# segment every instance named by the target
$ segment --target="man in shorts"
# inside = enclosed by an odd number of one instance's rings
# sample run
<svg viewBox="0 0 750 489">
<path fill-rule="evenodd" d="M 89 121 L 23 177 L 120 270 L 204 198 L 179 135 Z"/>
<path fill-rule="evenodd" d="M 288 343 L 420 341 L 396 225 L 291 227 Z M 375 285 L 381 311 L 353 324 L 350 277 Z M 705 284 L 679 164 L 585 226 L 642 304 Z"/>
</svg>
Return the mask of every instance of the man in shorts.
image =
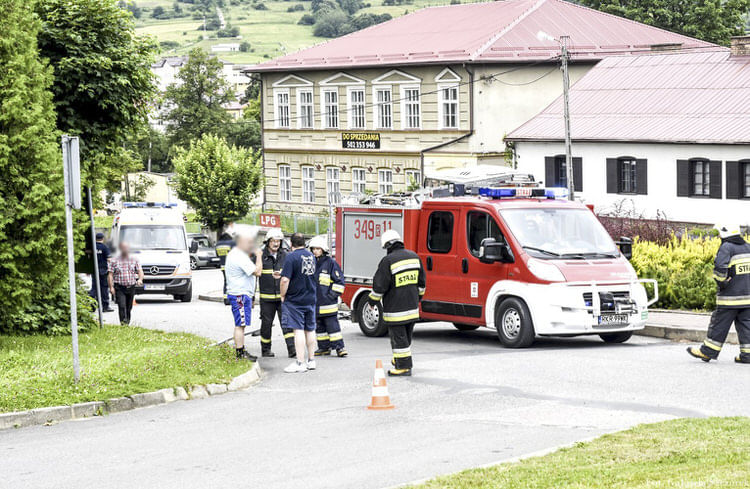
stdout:
<svg viewBox="0 0 750 489">
<path fill-rule="evenodd" d="M 225 271 L 227 290 L 227 298 L 230 304 L 234 320 L 234 340 L 237 358 L 256 361 L 257 357 L 247 352 L 244 345 L 245 327 L 250 326 L 252 313 L 252 303 L 255 291 L 257 277 L 261 275 L 262 269 L 260 253 L 256 253 L 254 262 L 251 256 L 255 249 L 255 243 L 257 232 L 255 228 L 248 226 L 237 226 L 235 236 L 236 246 L 228 252 L 226 258 Z"/>
<path fill-rule="evenodd" d="M 292 252 L 287 255 L 281 275 L 280 292 L 282 303 L 282 328 L 290 328 L 294 330 L 296 360 L 284 370 L 288 373 L 296 373 L 316 369 L 314 354 L 317 347 L 315 314 L 316 300 L 316 284 L 314 278 L 316 267 L 316 261 L 314 255 L 306 249 L 304 237 L 300 233 L 296 233 L 291 236 Z M 307 362 L 305 356 L 307 352 Z"/>
</svg>

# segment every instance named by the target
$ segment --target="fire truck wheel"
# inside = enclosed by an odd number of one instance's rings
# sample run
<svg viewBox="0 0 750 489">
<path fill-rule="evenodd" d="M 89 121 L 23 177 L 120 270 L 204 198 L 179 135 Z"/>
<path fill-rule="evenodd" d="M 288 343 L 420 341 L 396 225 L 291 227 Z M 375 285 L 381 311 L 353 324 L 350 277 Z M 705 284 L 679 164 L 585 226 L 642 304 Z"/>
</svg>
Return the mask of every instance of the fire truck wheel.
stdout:
<svg viewBox="0 0 750 489">
<path fill-rule="evenodd" d="M 499 339 L 503 346 L 511 348 L 522 348 L 530 346 L 534 340 L 535 334 L 529 310 L 525 303 L 519 299 L 514 297 L 510 297 L 503 300 L 496 310 L 495 317 L 495 323 Z"/>
<path fill-rule="evenodd" d="M 477 325 L 471 325 L 467 324 L 453 323 L 454 327 L 460 331 L 472 331 L 477 329 L 480 327 Z"/>
<path fill-rule="evenodd" d="M 601 334 L 599 335 L 602 340 L 607 343 L 621 343 L 625 342 L 629 340 L 633 334 L 632 330 L 631 331 L 624 332 Z"/>
<path fill-rule="evenodd" d="M 387 335 L 387 326 L 380 319 L 382 315 L 382 308 L 380 304 L 376 304 L 373 308 L 369 305 L 366 297 L 361 297 L 357 303 L 357 316 L 360 329 L 367 337 L 381 337 Z"/>
</svg>

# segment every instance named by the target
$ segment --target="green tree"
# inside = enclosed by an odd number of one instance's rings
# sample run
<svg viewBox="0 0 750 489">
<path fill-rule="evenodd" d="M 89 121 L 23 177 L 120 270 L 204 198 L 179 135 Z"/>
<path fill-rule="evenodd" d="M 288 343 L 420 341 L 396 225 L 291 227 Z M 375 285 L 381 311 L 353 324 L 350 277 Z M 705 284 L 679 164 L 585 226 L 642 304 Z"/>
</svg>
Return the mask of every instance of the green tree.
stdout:
<svg viewBox="0 0 750 489">
<path fill-rule="evenodd" d="M 129 148 L 139 155 L 143 171 L 149 169 L 149 159 L 151 163 L 150 170 L 159 173 L 165 173 L 173 171 L 169 153 L 170 147 L 169 141 L 164 134 L 148 125 L 129 144 Z"/>
<path fill-rule="evenodd" d="M 237 121 L 227 125 L 226 138 L 229 143 L 239 147 L 258 150 L 261 148 L 260 98 L 256 98 L 249 101 L 243 112 L 242 117 Z"/>
<path fill-rule="evenodd" d="M 173 107 L 165 117 L 169 125 L 168 134 L 173 145 L 186 147 L 194 140 L 199 138 L 204 134 L 223 134 L 231 120 L 230 115 L 224 110 L 224 105 L 235 100 L 231 84 L 222 76 L 223 65 L 217 58 L 211 57 L 199 47 L 191 51 L 187 61 L 177 75 L 179 81 L 166 89 L 165 97 L 166 105 Z"/>
<path fill-rule="evenodd" d="M 148 121 L 149 105 L 156 92 L 155 83 L 150 67 L 156 47 L 152 39 L 136 36 L 133 15 L 119 7 L 117 0 L 39 0 L 36 9 L 43 24 L 37 39 L 42 58 L 47 58 L 54 70 L 54 82 L 52 88 L 57 115 L 57 127 L 63 132 L 81 137 L 81 162 L 84 182 L 98 188 L 114 188 L 119 186 L 122 175 L 138 166 L 137 161 L 123 146 Z"/>
<path fill-rule="evenodd" d="M 743 34 L 746 17 L 750 11 L 750 0 L 581 0 L 581 4 L 609 13 L 717 44 L 728 45 L 731 36 Z"/>
<path fill-rule="evenodd" d="M 62 166 L 51 85 L 53 80 L 52 70 L 41 61 L 37 48 L 38 21 L 26 0 L 5 0 L 0 3 L 0 17 L 4 22 L 3 34 L 0 38 L 0 203 L 0 332 L 17 332 L 38 330 L 57 331 L 66 329 L 67 302 Z M 85 323 L 87 314 L 80 317 Z"/>
<path fill-rule="evenodd" d="M 220 231 L 227 223 L 245 216 L 249 209 L 250 201 L 262 186 L 260 155 L 247 149 L 229 146 L 223 138 L 212 135 L 206 135 L 190 144 L 190 149 L 179 148 L 174 159 L 175 171 L 175 187 L 178 197 L 188 203 L 195 209 L 198 216 L 211 230 Z"/>
</svg>

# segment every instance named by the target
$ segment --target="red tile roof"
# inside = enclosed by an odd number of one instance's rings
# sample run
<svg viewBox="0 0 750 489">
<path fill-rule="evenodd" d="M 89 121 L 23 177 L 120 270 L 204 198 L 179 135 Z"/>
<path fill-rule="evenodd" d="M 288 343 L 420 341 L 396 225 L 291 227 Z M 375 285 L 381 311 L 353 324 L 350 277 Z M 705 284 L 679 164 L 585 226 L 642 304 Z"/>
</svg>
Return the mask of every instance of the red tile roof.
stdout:
<svg viewBox="0 0 750 489">
<path fill-rule="evenodd" d="M 426 8 L 318 45 L 253 66 L 247 71 L 256 72 L 414 64 L 461 62 L 513 62 L 545 59 L 560 53 L 556 41 L 538 39 L 537 34 L 540 30 L 554 37 L 569 35 L 574 58 L 597 60 L 608 54 L 644 50 L 653 44 L 682 43 L 683 47 L 698 48 L 712 45 L 708 43 L 571 3 L 563 0 L 506 0 L 500 1 Z"/>
<path fill-rule="evenodd" d="M 717 48 L 711 52 L 610 57 L 600 62 L 573 86 L 570 93 L 571 133 L 573 141 L 632 141 L 681 143 L 750 144 L 750 56 L 732 57 L 727 49 Z M 509 134 L 507 140 L 532 140 L 556 141 L 564 139 L 561 96 L 542 112 Z"/>
</svg>

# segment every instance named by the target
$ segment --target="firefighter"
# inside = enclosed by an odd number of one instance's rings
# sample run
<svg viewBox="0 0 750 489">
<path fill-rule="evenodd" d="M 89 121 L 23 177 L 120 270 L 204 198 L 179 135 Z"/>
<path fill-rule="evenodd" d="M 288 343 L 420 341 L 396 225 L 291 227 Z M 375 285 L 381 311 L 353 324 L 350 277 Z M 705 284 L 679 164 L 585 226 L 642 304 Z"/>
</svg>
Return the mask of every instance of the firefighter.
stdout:
<svg viewBox="0 0 750 489">
<path fill-rule="evenodd" d="M 260 311 L 261 323 L 260 333 L 261 341 L 261 353 L 263 357 L 275 357 L 271 349 L 271 337 L 274 320 L 277 315 L 281 324 L 281 304 L 280 285 L 281 273 L 287 253 L 282 247 L 284 236 L 280 229 L 274 228 L 268 232 L 265 238 L 265 246 L 262 253 L 262 272 L 259 282 Z M 294 334 L 292 329 L 281 327 L 285 340 L 289 358 L 294 358 L 296 354 L 294 342 Z"/>
<path fill-rule="evenodd" d="M 393 353 L 392 368 L 388 372 L 390 376 L 411 376 L 413 365 L 411 351 L 412 334 L 415 322 L 419 319 L 419 304 L 425 292 L 426 282 L 425 273 L 418 255 L 412 251 L 406 249 L 399 233 L 394 230 L 387 230 L 381 236 L 381 246 L 387 250 L 387 255 L 381 259 L 373 280 L 373 287 L 368 299 L 371 307 L 382 301 L 382 320 L 387 324 Z"/>
<path fill-rule="evenodd" d="M 734 360 L 738 363 L 750 363 L 750 244 L 745 241 L 741 234 L 739 225 L 716 224 L 721 241 L 714 265 L 714 278 L 717 284 L 716 308 L 712 315 L 706 338 L 701 346 L 688 348 L 689 354 L 706 362 L 717 359 L 732 324 L 734 322 L 740 345 L 740 353 Z"/>
<path fill-rule="evenodd" d="M 315 356 L 326 356 L 331 354 L 331 350 L 335 349 L 338 357 L 346 357 L 348 353 L 345 348 L 340 325 L 338 319 L 338 298 L 344 291 L 344 279 L 342 270 L 338 264 L 329 254 L 327 239 L 323 236 L 316 236 L 310 240 L 308 246 L 316 258 L 316 266 L 315 281 L 317 285 L 316 333 L 318 348 L 315 352 Z"/>
<path fill-rule="evenodd" d="M 225 267 L 226 261 L 226 257 L 229 251 L 235 246 L 235 242 L 230 233 L 226 231 L 220 235 L 218 241 L 216 242 L 215 249 L 216 254 L 219 258 L 221 271 L 223 276 L 223 300 L 225 305 L 229 305 L 229 301 L 227 297 L 227 288 Z"/>
</svg>

